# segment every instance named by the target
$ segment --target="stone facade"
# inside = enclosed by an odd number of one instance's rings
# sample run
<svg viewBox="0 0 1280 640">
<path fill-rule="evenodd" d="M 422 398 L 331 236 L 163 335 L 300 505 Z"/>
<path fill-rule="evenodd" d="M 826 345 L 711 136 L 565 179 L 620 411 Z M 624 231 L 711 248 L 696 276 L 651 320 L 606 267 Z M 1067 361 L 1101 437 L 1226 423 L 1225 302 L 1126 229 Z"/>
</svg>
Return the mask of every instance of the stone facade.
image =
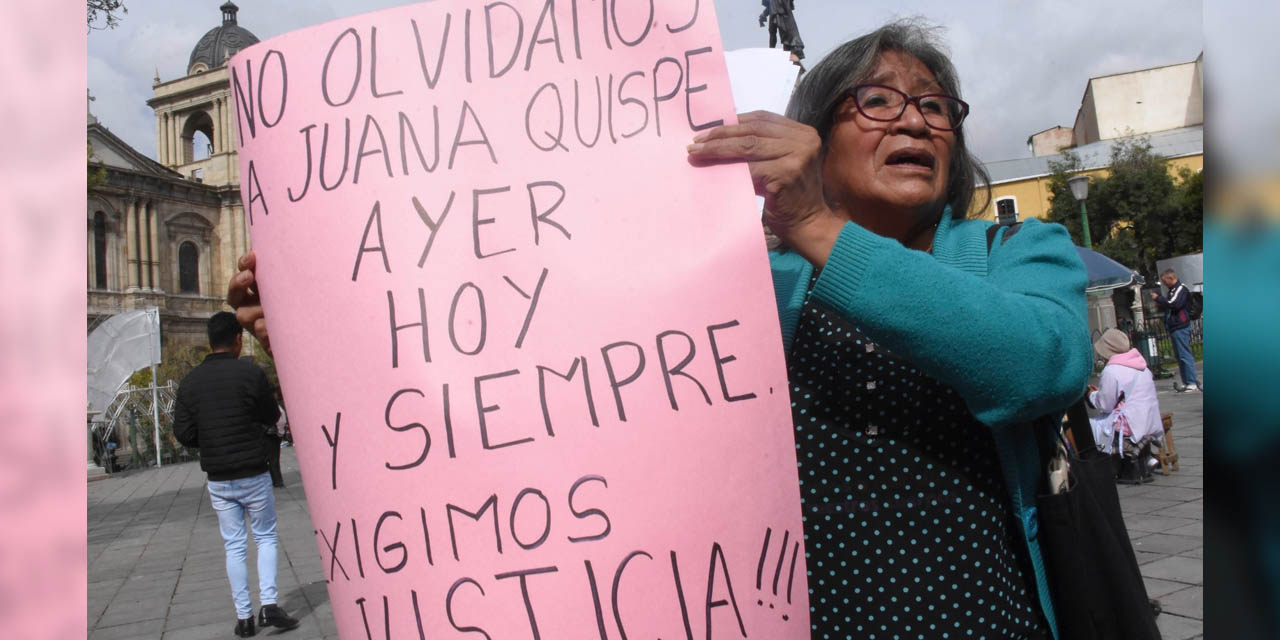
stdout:
<svg viewBox="0 0 1280 640">
<path fill-rule="evenodd" d="M 104 318 L 123 311 L 154 306 L 161 310 L 162 343 L 204 344 L 206 318 L 226 307 L 222 300 L 238 256 L 250 249 L 240 192 L 235 122 L 226 62 L 237 44 L 247 46 L 258 39 L 236 24 L 236 6 L 229 2 L 222 6 L 222 25 L 211 29 L 194 47 L 186 76 L 165 82 L 155 78 L 153 97 L 146 102 L 156 113 L 156 159 L 152 159 L 130 147 L 90 114 L 88 123 L 89 171 L 105 178 L 89 190 L 87 212 L 88 254 L 88 323 L 90 331 Z"/>
<path fill-rule="evenodd" d="M 218 187 L 194 182 L 130 149 L 101 124 L 89 124 L 90 172 L 102 171 L 106 180 L 89 191 L 87 203 L 87 239 L 88 323 L 90 330 L 105 317 L 124 311 L 155 306 L 161 310 L 163 340 L 203 344 L 205 319 L 220 309 L 229 274 L 220 266 L 246 249 L 242 221 L 240 234 L 226 233 L 227 227 L 236 225 L 234 213 L 239 207 L 239 189 L 235 186 Z"/>
</svg>

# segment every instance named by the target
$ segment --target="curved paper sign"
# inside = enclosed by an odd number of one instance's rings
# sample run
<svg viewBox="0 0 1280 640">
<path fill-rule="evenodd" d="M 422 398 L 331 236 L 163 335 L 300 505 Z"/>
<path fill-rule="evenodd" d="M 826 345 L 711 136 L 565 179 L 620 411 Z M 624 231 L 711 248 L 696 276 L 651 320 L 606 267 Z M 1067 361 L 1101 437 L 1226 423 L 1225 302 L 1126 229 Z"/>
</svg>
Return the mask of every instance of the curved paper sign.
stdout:
<svg viewBox="0 0 1280 640">
<path fill-rule="evenodd" d="M 248 48 L 229 62 L 240 148 L 241 185 L 277 360 L 334 615 L 342 638 L 807 638 L 809 624 L 795 455 L 782 350 L 762 238 L 745 166 L 691 167 L 684 149 L 695 133 L 734 116 L 713 3 L 694 0 L 439 1 L 373 13 L 288 34 Z"/>
</svg>

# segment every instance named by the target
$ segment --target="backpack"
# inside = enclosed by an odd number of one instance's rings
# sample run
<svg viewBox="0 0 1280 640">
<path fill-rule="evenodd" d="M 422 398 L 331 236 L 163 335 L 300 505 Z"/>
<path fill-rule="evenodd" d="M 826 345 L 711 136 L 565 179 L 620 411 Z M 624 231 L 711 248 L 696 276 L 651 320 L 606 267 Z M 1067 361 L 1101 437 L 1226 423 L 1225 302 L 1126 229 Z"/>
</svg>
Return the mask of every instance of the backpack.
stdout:
<svg viewBox="0 0 1280 640">
<path fill-rule="evenodd" d="M 1194 321 L 1201 318 L 1203 304 L 1201 299 L 1188 290 L 1187 294 L 1189 297 L 1188 303 L 1186 310 L 1189 320 Z"/>
</svg>

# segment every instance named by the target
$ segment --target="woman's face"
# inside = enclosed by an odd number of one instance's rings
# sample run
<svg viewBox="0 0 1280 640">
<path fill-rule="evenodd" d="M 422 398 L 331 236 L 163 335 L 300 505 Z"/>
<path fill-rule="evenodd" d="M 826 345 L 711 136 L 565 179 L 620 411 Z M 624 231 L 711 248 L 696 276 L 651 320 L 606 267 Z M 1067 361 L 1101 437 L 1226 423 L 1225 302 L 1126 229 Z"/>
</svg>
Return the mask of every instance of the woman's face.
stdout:
<svg viewBox="0 0 1280 640">
<path fill-rule="evenodd" d="M 824 189 L 829 204 L 856 219 L 909 215 L 917 221 L 934 219 L 946 201 L 951 153 L 956 141 L 954 132 L 934 129 L 928 126 L 916 105 L 910 103 L 898 120 L 890 122 L 872 121 L 859 113 L 852 100 L 847 100 L 836 109 L 823 170 Z M 889 51 L 882 54 L 877 67 L 866 83 L 886 85 L 912 95 L 944 92 L 935 77 L 922 62 L 909 54 Z M 901 224 L 908 220 L 891 221 Z"/>
</svg>

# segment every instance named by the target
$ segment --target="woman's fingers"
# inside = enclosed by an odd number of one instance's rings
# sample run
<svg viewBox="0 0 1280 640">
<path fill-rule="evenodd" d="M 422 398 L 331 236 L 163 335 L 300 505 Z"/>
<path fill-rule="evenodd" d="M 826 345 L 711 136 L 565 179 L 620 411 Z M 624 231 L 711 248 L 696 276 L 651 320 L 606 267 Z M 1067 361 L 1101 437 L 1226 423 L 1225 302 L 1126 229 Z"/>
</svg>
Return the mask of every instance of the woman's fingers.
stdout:
<svg viewBox="0 0 1280 640">
<path fill-rule="evenodd" d="M 236 308 L 235 313 L 237 321 L 244 329 L 252 331 L 257 335 L 257 325 L 260 321 L 264 330 L 265 328 L 265 317 L 261 306 L 256 304 L 251 305 L 244 305 Z"/>
<path fill-rule="evenodd" d="M 806 137 L 805 133 L 811 129 L 776 114 L 761 111 L 740 114 L 738 124 L 725 125 L 700 133 L 688 147 L 690 159 L 700 161 L 741 161 L 756 162 L 776 159 L 797 151 L 796 141 Z"/>
<path fill-rule="evenodd" d="M 722 125 L 702 132 L 694 137 L 694 142 L 699 142 L 742 135 L 761 135 L 769 137 L 785 137 L 786 133 L 798 128 L 803 129 L 803 125 L 773 113 L 761 111 L 739 114 L 738 124 Z"/>
<path fill-rule="evenodd" d="M 264 313 L 261 305 L 256 277 L 256 254 L 250 251 L 237 259 L 237 266 L 240 270 L 232 277 L 228 289 L 226 301 L 235 311 L 237 321 L 243 328 L 252 332 L 255 337 L 270 354 L 269 338 Z"/>
<path fill-rule="evenodd" d="M 689 160 L 694 163 L 746 162 L 757 194 L 765 198 L 764 219 L 774 233 L 816 265 L 824 264 L 842 224 L 832 213 L 825 200 L 821 181 L 822 141 L 815 129 L 770 112 L 758 111 L 739 115 L 738 124 L 720 126 L 699 134 L 688 148 Z"/>
<path fill-rule="evenodd" d="M 226 298 L 227 304 L 236 310 L 245 305 L 255 305 L 259 304 L 255 270 L 256 264 L 256 256 L 252 251 L 239 257 L 237 264 L 240 270 L 231 278 Z"/>
<path fill-rule="evenodd" d="M 268 355 L 271 355 L 271 350 L 269 336 L 265 318 L 260 315 L 252 324 L 252 330 L 254 335 L 262 346 L 266 349 Z"/>
<path fill-rule="evenodd" d="M 254 271 L 240 271 L 233 276 L 229 285 L 226 300 L 228 305 L 236 309 L 246 305 L 255 305 L 259 302 Z"/>
<path fill-rule="evenodd" d="M 690 159 L 697 161 L 745 161 L 752 162 L 772 160 L 788 154 L 788 148 L 785 143 L 776 139 L 750 135 L 738 135 L 733 137 L 692 143 L 687 148 Z"/>
<path fill-rule="evenodd" d="M 253 272 L 256 268 L 256 252 L 250 251 L 238 257 L 238 269 L 242 271 L 248 270 Z"/>
</svg>

